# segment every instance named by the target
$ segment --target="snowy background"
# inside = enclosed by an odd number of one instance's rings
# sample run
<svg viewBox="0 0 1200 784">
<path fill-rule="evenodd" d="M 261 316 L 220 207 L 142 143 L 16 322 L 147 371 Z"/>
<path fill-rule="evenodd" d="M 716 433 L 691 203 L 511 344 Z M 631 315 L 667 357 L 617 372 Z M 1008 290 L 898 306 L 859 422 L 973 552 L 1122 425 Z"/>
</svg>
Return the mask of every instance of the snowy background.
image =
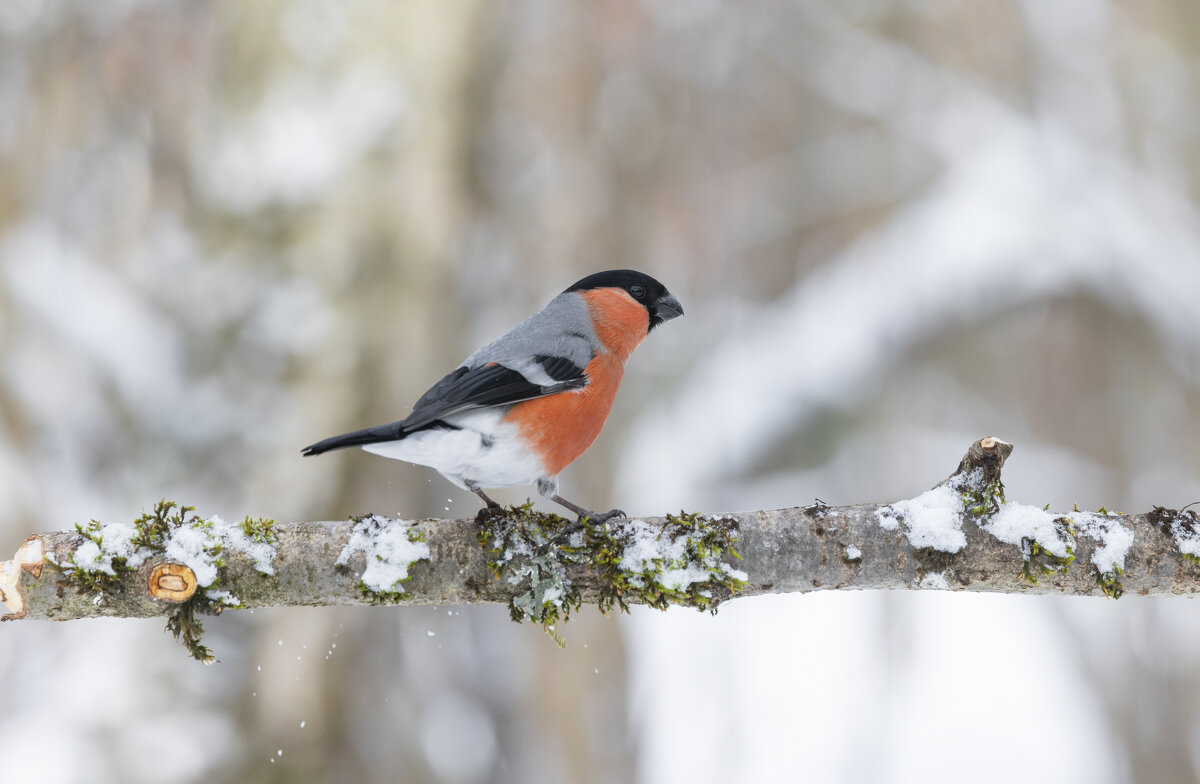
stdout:
<svg viewBox="0 0 1200 784">
<path fill-rule="evenodd" d="M 918 494 L 949 473 L 972 440 L 992 433 L 1017 445 L 1005 471 L 1009 498 L 1028 504 L 1141 511 L 1200 500 L 1200 8 L 1169 0 L 1018 2 L 514 2 L 7 0 L 0 4 L 0 558 L 10 557 L 29 532 L 129 520 L 164 496 L 226 518 L 341 519 L 368 511 L 413 517 L 474 514 L 478 502 L 429 471 L 355 452 L 301 460 L 299 447 L 330 434 L 399 418 L 433 380 L 582 275 L 628 265 L 656 275 L 683 301 L 688 315 L 656 332 L 632 358 L 619 402 L 599 443 L 563 475 L 564 493 L 586 505 L 650 514 L 898 500 Z M 7 624 L 0 628 L 0 752 L 7 782 L 661 782 L 1200 781 L 1200 630 L 1193 601 L 832 592 L 732 601 L 715 618 L 682 609 L 607 619 L 590 610 L 566 627 L 563 653 L 535 626 L 510 624 L 505 607 L 281 610 L 228 613 L 206 624 L 221 664 L 198 666 L 155 620 Z"/>
</svg>

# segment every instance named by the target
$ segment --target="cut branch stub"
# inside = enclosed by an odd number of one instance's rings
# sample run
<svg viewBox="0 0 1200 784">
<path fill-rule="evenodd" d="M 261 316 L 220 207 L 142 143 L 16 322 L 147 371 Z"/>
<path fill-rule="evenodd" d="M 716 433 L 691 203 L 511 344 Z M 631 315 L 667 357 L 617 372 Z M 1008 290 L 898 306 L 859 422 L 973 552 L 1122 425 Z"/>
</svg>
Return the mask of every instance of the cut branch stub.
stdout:
<svg viewBox="0 0 1200 784">
<path fill-rule="evenodd" d="M 983 471 L 982 482 L 985 486 L 1000 481 L 1002 468 L 1007 458 L 1013 452 L 1013 445 L 998 438 L 989 436 L 980 439 L 972 444 L 962 459 L 954 474 L 936 486 L 941 486 L 960 476 L 966 475 L 977 468 Z"/>
<path fill-rule="evenodd" d="M 23 619 L 27 614 L 25 598 L 20 585 L 22 572 L 28 572 L 36 579 L 40 579 L 43 567 L 44 548 L 42 537 L 36 535 L 28 538 L 18 550 L 12 560 L 0 563 L 0 602 L 9 607 L 11 612 L 0 617 L 0 621 L 16 620 Z"/>
<path fill-rule="evenodd" d="M 181 603 L 186 601 L 194 595 L 197 589 L 197 578 L 192 569 L 183 564 L 172 562 L 163 562 L 154 566 L 150 573 L 148 581 L 148 591 L 153 598 L 174 603 Z"/>
</svg>

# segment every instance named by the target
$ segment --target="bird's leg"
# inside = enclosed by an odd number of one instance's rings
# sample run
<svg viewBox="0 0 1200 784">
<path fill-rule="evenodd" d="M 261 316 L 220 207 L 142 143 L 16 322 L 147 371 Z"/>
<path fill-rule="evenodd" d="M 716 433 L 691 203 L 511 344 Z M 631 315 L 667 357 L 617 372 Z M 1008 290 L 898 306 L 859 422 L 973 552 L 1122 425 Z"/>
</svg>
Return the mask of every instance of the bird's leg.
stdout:
<svg viewBox="0 0 1200 784">
<path fill-rule="evenodd" d="M 539 494 L 569 509 L 577 515 L 577 524 L 569 527 L 565 534 L 572 533 L 587 522 L 594 523 L 603 523 L 615 517 L 627 517 L 622 510 L 614 509 L 606 513 L 598 513 L 588 510 L 569 501 L 558 494 L 558 483 L 557 476 L 545 476 L 538 479 L 536 484 Z"/>
<path fill-rule="evenodd" d="M 488 496 L 480 489 L 476 488 L 472 488 L 472 491 L 483 500 L 489 509 L 501 509 L 500 505 Z"/>
<path fill-rule="evenodd" d="M 486 507 L 480 510 L 476 517 L 477 521 L 481 522 L 486 519 L 502 512 L 502 507 L 496 502 L 488 496 L 478 484 L 467 479 L 464 483 L 468 488 L 485 502 Z"/>
</svg>

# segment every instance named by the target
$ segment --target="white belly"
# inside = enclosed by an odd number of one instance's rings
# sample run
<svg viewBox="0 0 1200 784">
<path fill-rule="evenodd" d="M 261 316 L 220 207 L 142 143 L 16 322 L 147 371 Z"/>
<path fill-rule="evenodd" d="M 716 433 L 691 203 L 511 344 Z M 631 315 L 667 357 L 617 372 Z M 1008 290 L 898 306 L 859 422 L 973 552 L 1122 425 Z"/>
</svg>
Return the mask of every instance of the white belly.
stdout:
<svg viewBox="0 0 1200 784">
<path fill-rule="evenodd" d="M 446 418 L 459 430 L 431 429 L 417 432 L 401 440 L 364 445 L 363 450 L 382 456 L 431 467 L 460 487 L 466 488 L 468 480 L 485 489 L 533 483 L 546 474 L 542 461 L 527 450 L 520 448 L 516 426 L 502 421 L 502 413 L 493 409 L 481 409 Z"/>
</svg>

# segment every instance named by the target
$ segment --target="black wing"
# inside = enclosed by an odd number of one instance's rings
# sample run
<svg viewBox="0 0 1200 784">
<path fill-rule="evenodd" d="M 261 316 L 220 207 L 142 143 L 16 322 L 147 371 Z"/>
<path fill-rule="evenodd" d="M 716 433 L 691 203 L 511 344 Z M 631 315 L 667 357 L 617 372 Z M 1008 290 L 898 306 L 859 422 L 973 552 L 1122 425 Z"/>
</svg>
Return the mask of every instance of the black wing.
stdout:
<svg viewBox="0 0 1200 784">
<path fill-rule="evenodd" d="M 445 416 L 465 410 L 510 404 L 586 386 L 588 380 L 583 368 L 564 358 L 539 356 L 534 359 L 554 384 L 539 384 L 531 381 L 519 372 L 499 364 L 491 364 L 473 369 L 461 367 L 444 377 L 418 400 L 412 413 L 402 422 L 405 430 L 417 429 Z"/>
<path fill-rule="evenodd" d="M 302 452 L 307 457 L 336 449 L 401 439 L 415 431 L 432 427 L 454 427 L 439 420 L 443 417 L 465 410 L 510 404 L 586 386 L 588 380 L 583 368 L 564 358 L 539 355 L 533 360 L 553 383 L 544 385 L 532 382 L 519 372 L 495 363 L 472 369 L 461 367 L 442 378 L 418 400 L 412 413 L 406 419 L 329 438 L 305 448 Z"/>
</svg>

